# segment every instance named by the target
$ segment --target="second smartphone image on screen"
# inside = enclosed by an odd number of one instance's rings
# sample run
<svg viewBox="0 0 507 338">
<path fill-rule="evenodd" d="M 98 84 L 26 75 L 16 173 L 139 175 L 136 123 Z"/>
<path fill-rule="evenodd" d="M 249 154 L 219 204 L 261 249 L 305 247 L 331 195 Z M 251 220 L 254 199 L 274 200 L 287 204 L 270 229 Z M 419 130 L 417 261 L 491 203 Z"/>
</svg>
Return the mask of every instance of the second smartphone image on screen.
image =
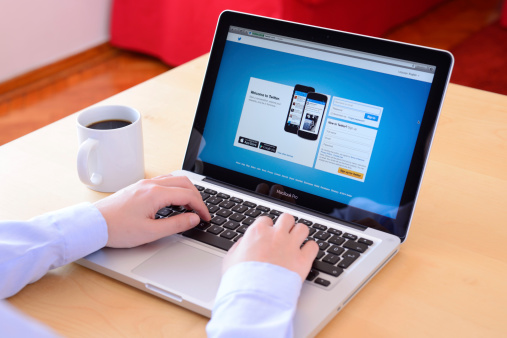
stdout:
<svg viewBox="0 0 507 338">
<path fill-rule="evenodd" d="M 310 140 L 317 140 L 320 130 L 324 116 L 325 109 L 327 104 L 327 96 L 323 94 L 313 92 L 309 92 L 307 96 L 303 111 L 301 122 L 298 130 L 297 135 L 303 138 Z"/>
</svg>

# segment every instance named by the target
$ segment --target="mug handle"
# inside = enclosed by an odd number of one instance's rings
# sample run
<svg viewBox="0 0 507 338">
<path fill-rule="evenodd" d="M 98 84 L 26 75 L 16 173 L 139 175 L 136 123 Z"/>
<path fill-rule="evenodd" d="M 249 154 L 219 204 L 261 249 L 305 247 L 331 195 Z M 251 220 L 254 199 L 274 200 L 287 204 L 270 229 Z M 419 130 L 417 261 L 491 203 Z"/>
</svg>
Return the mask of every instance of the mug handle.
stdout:
<svg viewBox="0 0 507 338">
<path fill-rule="evenodd" d="M 89 138 L 80 145 L 78 152 L 77 160 L 77 164 L 78 174 L 81 181 L 85 184 L 91 186 L 96 186 L 102 183 L 102 176 L 97 173 L 93 173 L 90 175 L 88 166 L 91 152 L 96 149 L 99 143 L 98 141 L 94 139 Z"/>
</svg>

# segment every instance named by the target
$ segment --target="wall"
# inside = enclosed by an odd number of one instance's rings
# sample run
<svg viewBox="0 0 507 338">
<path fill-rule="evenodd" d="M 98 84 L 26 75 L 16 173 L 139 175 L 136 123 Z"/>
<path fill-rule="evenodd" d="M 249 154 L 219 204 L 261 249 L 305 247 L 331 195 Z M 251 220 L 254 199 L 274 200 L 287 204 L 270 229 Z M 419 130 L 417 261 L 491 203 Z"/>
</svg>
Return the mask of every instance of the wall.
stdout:
<svg viewBox="0 0 507 338">
<path fill-rule="evenodd" d="M 0 82 L 4 81 L 86 50 L 109 41 L 109 24 L 112 0 L 0 0 Z"/>
</svg>

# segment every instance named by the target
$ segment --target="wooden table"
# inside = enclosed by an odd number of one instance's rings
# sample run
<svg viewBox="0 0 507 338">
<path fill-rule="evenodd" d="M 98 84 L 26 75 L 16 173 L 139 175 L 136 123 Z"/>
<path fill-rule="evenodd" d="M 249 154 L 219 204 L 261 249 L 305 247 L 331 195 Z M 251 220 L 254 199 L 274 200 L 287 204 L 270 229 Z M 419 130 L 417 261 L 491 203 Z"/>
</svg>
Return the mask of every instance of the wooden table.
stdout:
<svg viewBox="0 0 507 338">
<path fill-rule="evenodd" d="M 332 321 L 318 337 L 354 336 L 409 337 L 427 336 L 478 337 L 507 336 L 507 179 L 507 97 L 456 85 L 450 85 L 410 233 L 400 252 Z M 168 336 L 204 337 L 208 319 L 75 264 L 70 264 L 51 272 L 8 300 L 21 310 L 67 336 Z M 0 147 L 0 219 L 26 219 L 38 214 L 84 201 L 96 201 L 106 195 L 85 188 L 78 179 L 75 162 L 77 143 L 75 114 Z M 181 167 L 207 60 L 204 56 L 101 102 L 132 105 L 143 113 L 146 173 L 148 177 L 170 172 Z"/>
</svg>

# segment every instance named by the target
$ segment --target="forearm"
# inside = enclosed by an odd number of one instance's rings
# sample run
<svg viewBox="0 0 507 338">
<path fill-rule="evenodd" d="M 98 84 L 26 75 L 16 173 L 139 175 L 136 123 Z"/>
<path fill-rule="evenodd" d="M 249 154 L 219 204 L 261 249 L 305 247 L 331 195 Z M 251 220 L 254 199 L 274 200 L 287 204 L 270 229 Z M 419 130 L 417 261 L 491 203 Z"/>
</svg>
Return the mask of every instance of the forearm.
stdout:
<svg viewBox="0 0 507 338">
<path fill-rule="evenodd" d="M 0 222 L 0 276 L 4 276 L 0 281 L 0 299 L 11 296 L 16 293 L 27 284 L 38 280 L 49 270 L 64 265 L 99 249 L 107 243 L 107 226 L 100 212 L 90 204 L 81 204 L 75 206 L 39 216 L 28 221 Z"/>
</svg>

